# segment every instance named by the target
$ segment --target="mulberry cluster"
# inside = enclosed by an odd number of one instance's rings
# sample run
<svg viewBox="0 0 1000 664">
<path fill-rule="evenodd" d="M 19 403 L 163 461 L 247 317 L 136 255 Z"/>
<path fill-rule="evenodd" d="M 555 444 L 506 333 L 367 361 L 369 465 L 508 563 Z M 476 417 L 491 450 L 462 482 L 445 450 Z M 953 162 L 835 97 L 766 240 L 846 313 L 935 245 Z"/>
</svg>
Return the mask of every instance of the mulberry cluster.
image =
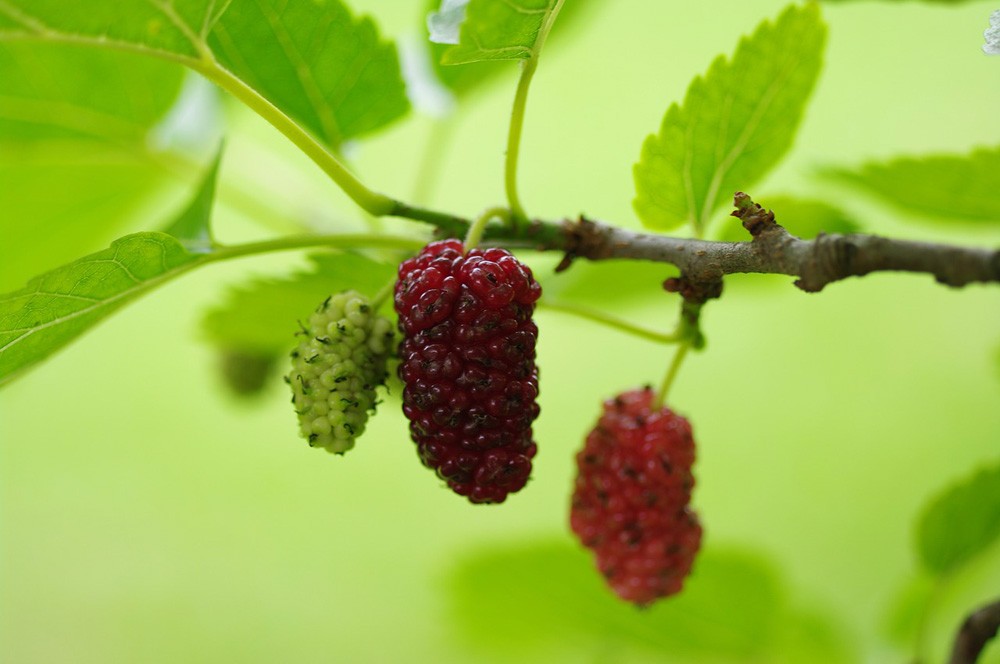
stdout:
<svg viewBox="0 0 1000 664">
<path fill-rule="evenodd" d="M 577 457 L 578 473 L 571 505 L 570 526 L 583 544 L 595 552 L 598 568 L 621 599 L 640 605 L 647 605 L 659 598 L 679 592 L 700 546 L 702 530 L 696 515 L 688 506 L 694 481 L 691 472 L 695 456 L 691 427 L 686 419 L 665 407 L 655 409 L 653 390 L 647 388 L 628 392 L 605 402 L 602 415 Z"/>
<path fill-rule="evenodd" d="M 501 503 L 508 494 L 520 490 L 527 482 L 536 448 L 530 427 L 537 416 L 538 374 L 535 362 L 535 348 L 538 331 L 531 317 L 541 290 L 530 270 L 506 250 L 495 248 L 465 250 L 459 239 L 429 243 L 418 255 L 400 264 L 394 300 L 401 333 L 399 377 L 404 381 L 403 409 L 421 460 L 454 490 L 474 503 Z"/>
<path fill-rule="evenodd" d="M 366 298 L 354 290 L 327 297 L 297 333 L 304 337 L 292 354 L 292 372 L 284 379 L 290 384 L 293 394 L 292 400 L 299 420 L 301 434 L 312 447 L 321 447 L 332 453 L 342 454 L 354 446 L 356 438 L 363 433 L 370 411 L 374 410 L 376 402 L 375 387 L 386 383 L 386 363 L 394 337 L 391 323 L 385 318 L 377 315 Z"/>
</svg>

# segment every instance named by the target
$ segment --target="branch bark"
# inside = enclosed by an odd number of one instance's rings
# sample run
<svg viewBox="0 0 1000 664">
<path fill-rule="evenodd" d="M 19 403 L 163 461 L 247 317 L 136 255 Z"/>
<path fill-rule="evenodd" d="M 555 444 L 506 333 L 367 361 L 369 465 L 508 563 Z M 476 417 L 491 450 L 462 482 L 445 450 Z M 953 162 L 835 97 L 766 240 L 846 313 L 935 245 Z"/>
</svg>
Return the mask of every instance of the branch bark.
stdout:
<svg viewBox="0 0 1000 664">
<path fill-rule="evenodd" d="M 736 193 L 734 216 L 739 217 L 753 238 L 748 242 L 717 242 L 635 232 L 587 218 L 559 223 L 536 221 L 513 237 L 507 228 L 494 227 L 487 232 L 486 239 L 534 249 L 564 251 L 565 257 L 560 269 L 566 269 L 577 258 L 590 260 L 629 259 L 671 263 L 677 266 L 686 279 L 695 284 L 712 284 L 720 281 L 725 274 L 742 273 L 783 274 L 798 277 L 795 284 L 804 291 L 816 293 L 832 282 L 880 271 L 899 271 L 931 274 L 940 283 L 954 287 L 962 287 L 972 283 L 1000 283 L 1000 250 L 909 241 L 862 234 L 822 234 L 814 240 L 803 240 L 792 235 L 776 222 L 773 214 L 755 203 L 746 194 Z"/>
<path fill-rule="evenodd" d="M 964 621 L 956 636 L 949 664 L 974 664 L 978 659 L 987 642 L 996 636 L 1000 627 L 1000 600 L 979 608 L 968 616 Z"/>
</svg>

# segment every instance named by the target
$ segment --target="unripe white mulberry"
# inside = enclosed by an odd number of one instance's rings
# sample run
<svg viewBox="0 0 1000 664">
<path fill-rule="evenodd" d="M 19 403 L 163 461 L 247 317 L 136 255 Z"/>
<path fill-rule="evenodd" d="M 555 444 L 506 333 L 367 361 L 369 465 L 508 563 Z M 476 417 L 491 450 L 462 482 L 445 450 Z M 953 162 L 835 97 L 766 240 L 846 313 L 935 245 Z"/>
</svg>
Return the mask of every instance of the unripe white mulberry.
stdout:
<svg viewBox="0 0 1000 664">
<path fill-rule="evenodd" d="M 391 323 L 385 318 L 377 315 L 367 298 L 355 291 L 350 290 L 329 297 L 321 304 L 298 333 L 303 338 L 292 354 L 292 371 L 285 379 L 292 389 L 292 399 L 299 421 L 301 434 L 312 447 L 321 447 L 332 453 L 342 454 L 354 446 L 356 438 L 363 433 L 370 412 L 374 412 L 376 401 L 375 387 L 386 384 L 386 363 L 394 335 Z"/>
</svg>

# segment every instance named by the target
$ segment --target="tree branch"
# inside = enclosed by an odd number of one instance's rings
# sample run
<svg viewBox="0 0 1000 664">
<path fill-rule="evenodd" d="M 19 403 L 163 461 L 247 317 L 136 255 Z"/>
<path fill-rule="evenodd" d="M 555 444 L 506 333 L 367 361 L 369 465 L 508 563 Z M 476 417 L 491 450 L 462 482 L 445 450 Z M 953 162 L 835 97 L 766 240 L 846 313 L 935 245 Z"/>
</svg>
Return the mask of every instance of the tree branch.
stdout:
<svg viewBox="0 0 1000 664">
<path fill-rule="evenodd" d="M 773 213 L 762 208 L 743 193 L 736 193 L 734 216 L 739 217 L 753 238 L 748 242 L 718 242 L 634 232 L 587 218 L 559 223 L 535 221 L 513 236 L 508 229 L 497 227 L 488 228 L 486 240 L 512 246 L 566 252 L 559 269 L 566 269 L 577 257 L 589 260 L 631 259 L 675 264 L 690 283 L 708 285 L 719 283 L 724 275 L 736 273 L 783 274 L 798 277 L 794 284 L 806 292 L 818 292 L 831 283 L 853 276 L 860 276 L 879 271 L 901 271 L 931 274 L 939 282 L 955 288 L 977 282 L 1000 283 L 1000 250 L 909 241 L 862 234 L 822 234 L 814 240 L 803 240 L 792 235 L 776 222 Z M 449 227 L 457 221 L 451 218 Z"/>
<path fill-rule="evenodd" d="M 979 608 L 968 616 L 964 621 L 956 636 L 949 664 L 974 664 L 978 659 L 987 642 L 995 637 L 1000 627 L 1000 600 Z"/>
</svg>

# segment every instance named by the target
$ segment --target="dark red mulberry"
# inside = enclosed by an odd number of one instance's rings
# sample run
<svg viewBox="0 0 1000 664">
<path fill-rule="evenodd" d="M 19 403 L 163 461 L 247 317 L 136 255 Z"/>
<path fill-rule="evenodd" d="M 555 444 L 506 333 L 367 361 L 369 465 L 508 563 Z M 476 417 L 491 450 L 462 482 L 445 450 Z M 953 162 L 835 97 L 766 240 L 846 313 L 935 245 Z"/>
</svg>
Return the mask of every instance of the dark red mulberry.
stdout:
<svg viewBox="0 0 1000 664">
<path fill-rule="evenodd" d="M 665 407 L 653 408 L 654 394 L 650 388 L 627 392 L 605 402 L 602 415 L 577 457 L 578 472 L 571 504 L 570 526 L 585 546 L 595 551 L 598 568 L 614 591 L 624 600 L 640 605 L 648 605 L 657 599 L 679 592 L 700 546 L 702 531 L 696 515 L 688 506 L 694 482 L 691 472 L 695 452 L 691 429 L 688 420 Z"/>
<path fill-rule="evenodd" d="M 536 450 L 531 427 L 538 414 L 538 374 L 535 362 L 535 348 L 538 331 L 531 317 L 541 290 L 530 269 L 503 248 L 473 249 L 465 254 L 462 242 L 454 239 L 430 243 L 418 255 L 400 264 L 394 301 L 404 339 L 400 345 L 399 377 L 404 381 L 403 408 L 422 463 L 435 470 L 451 489 L 475 503 L 499 503 L 526 484 Z"/>
</svg>

